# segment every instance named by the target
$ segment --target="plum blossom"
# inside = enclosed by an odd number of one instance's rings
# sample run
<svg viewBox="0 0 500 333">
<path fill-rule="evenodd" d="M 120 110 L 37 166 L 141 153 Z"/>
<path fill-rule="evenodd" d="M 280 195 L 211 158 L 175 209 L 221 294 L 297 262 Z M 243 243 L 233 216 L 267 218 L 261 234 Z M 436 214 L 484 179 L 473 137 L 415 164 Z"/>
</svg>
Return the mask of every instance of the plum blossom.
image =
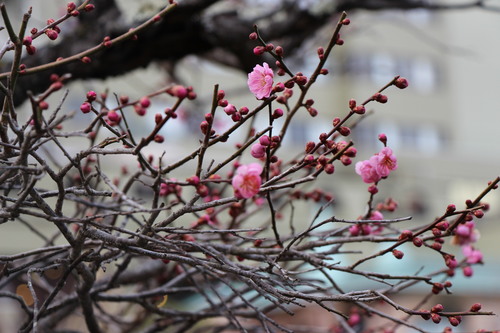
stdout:
<svg viewBox="0 0 500 333">
<path fill-rule="evenodd" d="M 479 231 L 475 227 L 475 221 L 468 221 L 463 224 L 458 225 L 455 230 L 455 234 L 453 240 L 452 238 L 452 243 L 456 245 L 468 245 L 477 241 L 480 236 Z"/>
<path fill-rule="evenodd" d="M 248 79 L 247 83 L 251 92 L 255 95 L 257 99 L 261 99 L 269 97 L 272 91 L 274 74 L 272 70 L 265 61 L 262 66 L 260 65 L 256 65 L 251 73 L 248 74 Z"/>
<path fill-rule="evenodd" d="M 390 173 L 392 171 L 397 169 L 397 160 L 390 148 L 384 147 L 381 151 L 370 158 L 370 159 L 356 163 L 355 168 L 356 173 L 360 175 L 365 183 L 374 183 L 378 182 L 382 178 L 387 177 Z"/>
<path fill-rule="evenodd" d="M 384 147 L 379 153 L 375 155 L 375 161 L 376 159 L 375 168 L 377 173 L 382 177 L 387 177 L 390 172 L 397 169 L 397 160 L 392 151 L 389 147 Z"/>
<path fill-rule="evenodd" d="M 239 166 L 232 180 L 232 185 L 234 189 L 236 197 L 248 199 L 252 197 L 259 192 L 262 180 L 260 176 L 263 170 L 262 166 L 257 163 L 250 163 L 252 164 L 243 165 Z"/>
<path fill-rule="evenodd" d="M 356 163 L 355 168 L 356 173 L 360 175 L 365 183 L 374 183 L 378 182 L 381 178 L 379 174 L 377 172 L 375 166 L 375 161 L 374 156 L 368 160 L 362 161 Z"/>
<path fill-rule="evenodd" d="M 465 245 L 467 246 L 462 246 L 462 252 L 466 258 L 467 263 L 471 264 L 480 263 L 482 262 L 483 256 L 483 255 L 480 250 L 476 250 L 475 248 L 470 245 Z"/>
</svg>

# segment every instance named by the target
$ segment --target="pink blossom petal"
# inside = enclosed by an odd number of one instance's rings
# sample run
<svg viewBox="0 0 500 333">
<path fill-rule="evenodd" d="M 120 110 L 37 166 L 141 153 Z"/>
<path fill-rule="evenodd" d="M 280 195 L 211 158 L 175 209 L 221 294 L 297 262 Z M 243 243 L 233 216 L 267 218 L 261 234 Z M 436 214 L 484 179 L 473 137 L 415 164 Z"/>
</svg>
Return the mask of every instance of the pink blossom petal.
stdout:
<svg viewBox="0 0 500 333">
<path fill-rule="evenodd" d="M 246 165 L 241 165 L 236 171 L 236 173 L 232 180 L 232 185 L 234 189 L 236 196 L 243 198 L 251 198 L 259 192 L 262 180 L 260 176 L 263 170 L 261 165 L 257 163 L 253 163 Z"/>
<path fill-rule="evenodd" d="M 263 62 L 263 66 L 257 65 L 254 68 L 252 72 L 248 74 L 248 79 L 247 83 L 251 92 L 257 97 L 255 98 L 261 99 L 269 97 L 272 91 L 273 84 L 274 84 L 273 80 L 274 74 L 272 70 L 267 63 Z"/>
</svg>

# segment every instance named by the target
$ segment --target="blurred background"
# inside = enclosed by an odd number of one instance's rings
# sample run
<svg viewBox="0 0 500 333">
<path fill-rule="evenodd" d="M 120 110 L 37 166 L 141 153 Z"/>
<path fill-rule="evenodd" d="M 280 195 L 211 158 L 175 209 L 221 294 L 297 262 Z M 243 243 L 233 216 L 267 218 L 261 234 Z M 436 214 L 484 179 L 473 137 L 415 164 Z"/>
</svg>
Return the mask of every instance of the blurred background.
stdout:
<svg viewBox="0 0 500 333">
<path fill-rule="evenodd" d="M 378 198 L 393 197 L 399 202 L 399 210 L 390 217 L 413 216 L 408 226 L 428 223 L 443 213 L 448 204 L 453 203 L 462 208 L 466 199 L 474 199 L 500 172 L 500 97 L 500 12 L 481 8 L 431 10 L 419 8 L 409 10 L 395 9 L 377 10 L 355 9 L 347 13 L 352 23 L 342 29 L 343 46 L 335 47 L 327 68 L 331 71 L 328 76 L 321 77 L 312 93 L 319 115 L 313 119 L 304 111 L 290 127 L 286 144 L 292 147 L 304 147 L 307 141 L 316 141 L 319 133 L 330 130 L 332 118 L 346 114 L 348 100 L 352 98 L 362 102 L 397 75 L 407 77 L 411 85 L 403 91 L 392 87 L 385 92 L 389 100 L 387 104 L 370 103 L 368 110 L 375 112 L 360 123 L 351 136 L 358 150 L 356 161 L 367 159 L 382 148 L 377 139 L 378 133 L 385 133 L 398 159 L 399 169 L 379 186 Z M 208 111 L 214 84 L 225 90 L 228 101 L 237 106 L 256 106 L 257 102 L 246 89 L 246 72 L 196 55 L 190 55 L 178 60 L 172 69 L 160 61 L 117 77 L 73 81 L 67 88 L 71 90 L 64 107 L 77 111 L 88 90 L 115 92 L 133 98 L 139 98 L 173 81 L 193 86 L 199 97 L 196 102 L 185 105 L 185 121 L 168 125 L 163 131 L 167 143 L 149 148 L 153 154 L 167 149 L 173 157 L 179 152 L 194 149 L 198 141 L 198 121 Z M 446 307 L 464 310 L 476 302 L 482 302 L 484 310 L 500 313 L 500 241 L 500 195 L 497 191 L 489 194 L 486 201 L 492 206 L 483 219 L 476 222 L 482 236 L 476 245 L 484 254 L 485 266 L 475 266 L 473 278 L 464 278 L 459 271 L 453 279 L 453 297 L 441 296 L 435 300 Z M 355 219 L 364 211 L 368 195 L 366 188 L 352 168 L 337 166 L 336 174 L 323 183 L 324 189 L 333 193 L 338 200 L 328 214 L 347 219 Z M 318 46 L 325 46 L 333 31 L 338 14 L 331 14 L 332 19 L 301 45 L 286 61 L 293 72 L 301 71 L 308 77 L 317 64 L 316 50 Z M 12 18 L 21 17 L 28 6 L 33 6 L 32 26 L 43 26 L 47 18 L 60 16 L 65 11 L 65 1 L 26 1 L 7 1 L 9 13 Z M 428 272 L 440 268 L 428 260 L 439 261 L 431 251 L 416 251 L 409 247 L 405 251 L 405 272 L 415 272 L 422 267 Z M 160 1 L 124 1 L 116 2 L 131 21 L 146 17 L 157 9 Z M 24 246 L 17 237 L 19 225 L 3 225 L 0 237 L 0 254 L 16 253 Z M 489 330 L 500 329 L 500 319 L 496 316 L 489 318 L 466 318 L 457 331 L 468 332 L 480 327 Z M 152 109 L 137 122 L 138 129 L 147 133 L 153 126 L 154 114 L 165 109 L 159 98 L 154 100 Z M 256 15 L 279 6 L 279 1 L 254 1 Z M 307 0 L 300 5 L 316 10 L 332 10 L 327 5 L 336 2 Z M 378 271 L 400 269 L 390 257 L 376 263 Z M 421 286 L 404 295 L 409 305 L 421 293 L 428 290 Z M 361 287 L 350 277 L 338 276 L 339 281 L 353 289 Z M 330 325 L 333 318 L 314 318 L 314 324 Z M 441 325 L 429 324 L 428 331 L 437 332 L 449 323 L 444 321 Z M 307 309 L 297 319 L 304 324 L 312 318 Z M 244 1 L 223 1 L 225 6 L 249 5 Z M 229 151 L 239 138 L 233 138 L 226 147 Z M 457 4 L 453 1 L 436 1 L 431 4 Z M 304 217 L 311 217 L 315 211 L 303 210 Z M 222 128 L 231 124 L 221 119 L 218 125 Z M 461 259 L 459 248 L 452 251 Z M 456 295 L 461 297 L 461 304 L 456 303 Z M 285 20 L 288 14 L 285 10 L 282 15 Z M 227 152 L 223 147 L 220 154 Z"/>
</svg>

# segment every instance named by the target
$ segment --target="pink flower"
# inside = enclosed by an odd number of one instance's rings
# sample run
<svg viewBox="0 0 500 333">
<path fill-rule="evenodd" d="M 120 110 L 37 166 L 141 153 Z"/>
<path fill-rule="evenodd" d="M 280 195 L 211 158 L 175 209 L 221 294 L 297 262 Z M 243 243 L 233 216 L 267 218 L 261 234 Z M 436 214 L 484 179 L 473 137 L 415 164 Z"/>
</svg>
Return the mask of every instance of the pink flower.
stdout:
<svg viewBox="0 0 500 333">
<path fill-rule="evenodd" d="M 257 65 L 254 68 L 252 72 L 248 74 L 248 81 L 247 81 L 250 91 L 255 95 L 257 99 L 261 99 L 269 97 L 272 91 L 273 83 L 273 77 L 274 75 L 272 70 L 267 63 L 263 62 L 263 66 Z"/>
<path fill-rule="evenodd" d="M 477 250 L 472 247 L 473 246 L 467 245 L 466 246 L 462 246 L 462 252 L 466 258 L 467 263 L 472 264 L 478 263 L 482 262 L 483 256 L 483 255 L 480 250 Z"/>
<path fill-rule="evenodd" d="M 475 221 L 469 221 L 459 225 L 455 230 L 455 234 L 453 240 L 452 238 L 452 243 L 456 245 L 467 245 L 476 242 L 480 236 L 479 231 L 475 227 Z"/>
<path fill-rule="evenodd" d="M 239 166 L 237 170 L 235 175 L 232 180 L 232 185 L 234 189 L 236 196 L 240 198 L 251 198 L 259 192 L 262 181 L 260 175 L 263 170 L 261 165 L 257 163 L 251 163 L 251 164 Z"/>
<path fill-rule="evenodd" d="M 376 172 L 382 177 L 387 177 L 390 172 L 397 169 L 397 160 L 393 153 L 391 149 L 385 146 L 376 156 L 375 154 L 376 160 L 376 165 L 375 163 Z"/>
<path fill-rule="evenodd" d="M 356 173 L 360 175 L 365 183 L 373 183 L 378 182 L 381 178 L 377 172 L 375 166 L 375 161 L 374 156 L 368 160 L 362 161 L 356 163 L 355 168 Z"/>
<path fill-rule="evenodd" d="M 460 236 L 461 237 L 465 238 L 470 236 L 472 230 L 468 227 L 465 225 L 458 225 L 455 231 L 456 235 Z"/>
<path fill-rule="evenodd" d="M 360 175 L 365 183 L 374 183 L 378 182 L 382 178 L 387 177 L 390 173 L 392 171 L 397 169 L 397 160 L 390 148 L 384 147 L 379 153 L 372 156 L 369 160 L 361 161 L 356 164 L 355 169 L 356 173 Z"/>
</svg>

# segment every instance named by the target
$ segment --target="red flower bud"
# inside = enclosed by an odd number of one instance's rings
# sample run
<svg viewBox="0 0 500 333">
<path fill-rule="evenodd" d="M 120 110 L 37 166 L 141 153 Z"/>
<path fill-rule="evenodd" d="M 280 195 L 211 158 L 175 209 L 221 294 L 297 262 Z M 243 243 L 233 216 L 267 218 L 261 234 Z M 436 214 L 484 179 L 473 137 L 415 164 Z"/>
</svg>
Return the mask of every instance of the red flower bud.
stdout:
<svg viewBox="0 0 500 333">
<path fill-rule="evenodd" d="M 202 133 L 206 135 L 209 128 L 210 127 L 208 122 L 206 121 L 202 121 L 200 124 L 200 128 Z"/>
<path fill-rule="evenodd" d="M 161 135 L 157 134 L 156 136 L 155 134 L 154 141 L 158 143 L 163 143 L 164 141 L 164 137 Z"/>
<path fill-rule="evenodd" d="M 73 2 L 69 2 L 67 5 L 67 12 L 70 13 L 74 10 L 76 9 L 76 4 Z"/>
<path fill-rule="evenodd" d="M 434 242 L 431 246 L 431 248 L 437 251 L 440 251 L 442 249 L 442 245 L 438 242 Z"/>
<path fill-rule="evenodd" d="M 453 213 L 454 211 L 455 213 L 456 207 L 454 204 L 449 204 L 447 207 L 446 212 L 449 214 Z"/>
<path fill-rule="evenodd" d="M 45 33 L 48 37 L 49 39 L 53 40 L 57 39 L 58 35 L 58 33 L 53 29 L 49 29 L 45 31 Z"/>
<path fill-rule="evenodd" d="M 276 109 L 275 109 L 272 115 L 273 119 L 277 119 L 283 116 L 284 113 L 282 109 L 278 108 Z"/>
<path fill-rule="evenodd" d="M 470 312 L 477 312 L 481 310 L 482 306 L 480 303 L 476 303 L 472 305 L 470 309 Z"/>
<path fill-rule="evenodd" d="M 42 110 L 47 110 L 49 108 L 49 104 L 45 101 L 42 101 L 38 103 L 39 108 Z"/>
<path fill-rule="evenodd" d="M 108 119 L 112 122 L 117 123 L 121 120 L 121 116 L 114 110 L 109 110 L 107 114 Z"/>
<path fill-rule="evenodd" d="M 463 274 L 465 277 L 469 277 L 473 275 L 473 269 L 469 266 L 464 266 L 462 270 Z"/>
<path fill-rule="evenodd" d="M 163 119 L 162 114 L 158 113 L 156 113 L 155 116 L 155 124 L 157 124 L 161 123 L 161 122 Z"/>
<path fill-rule="evenodd" d="M 203 184 L 199 184 L 196 188 L 196 192 L 202 197 L 204 197 L 208 196 L 209 192 L 209 190 L 207 186 Z"/>
<path fill-rule="evenodd" d="M 442 232 L 437 228 L 433 228 L 432 231 L 433 235 L 437 237 L 441 236 Z"/>
<path fill-rule="evenodd" d="M 324 166 L 324 171 L 328 174 L 333 174 L 335 169 L 333 164 L 329 163 Z"/>
<path fill-rule="evenodd" d="M 88 91 L 86 95 L 87 101 L 91 102 L 96 100 L 97 96 L 96 92 L 91 90 L 92 91 Z"/>
<path fill-rule="evenodd" d="M 296 75 L 294 78 L 295 82 L 300 85 L 304 85 L 306 84 L 308 79 L 307 78 L 306 76 L 300 75 Z"/>
<path fill-rule="evenodd" d="M 50 85 L 52 86 L 50 86 L 53 91 L 57 91 L 61 89 L 63 85 L 62 82 L 58 81 L 55 82 Z"/>
<path fill-rule="evenodd" d="M 430 315 L 429 311 L 423 310 L 422 309 L 418 311 L 423 312 L 421 315 L 421 317 L 425 320 L 429 320 L 431 317 L 431 313 Z"/>
<path fill-rule="evenodd" d="M 446 231 L 447 230 L 449 226 L 449 222 L 445 221 L 440 221 L 442 222 L 437 223 L 435 227 L 440 230 L 442 231 Z"/>
<path fill-rule="evenodd" d="M 461 320 L 457 318 L 459 317 L 457 316 L 458 317 L 452 316 L 450 317 L 448 317 L 448 319 L 451 325 L 454 326 L 458 326 L 460 324 Z"/>
<path fill-rule="evenodd" d="M 365 107 L 362 105 L 361 105 L 354 107 L 352 110 L 353 112 L 361 115 L 365 113 L 366 111 Z"/>
<path fill-rule="evenodd" d="M 307 108 L 308 113 L 313 117 L 317 116 L 318 112 L 315 108 L 311 107 Z"/>
<path fill-rule="evenodd" d="M 394 85 L 400 89 L 404 89 L 408 87 L 409 84 L 407 79 L 403 77 L 399 77 L 395 82 Z"/>
<path fill-rule="evenodd" d="M 393 252 L 392 253 L 396 259 L 402 259 L 404 255 L 405 254 L 401 251 L 395 249 L 391 251 Z"/>
<path fill-rule="evenodd" d="M 347 136 L 350 135 L 351 131 L 349 127 L 343 126 L 342 125 L 339 129 L 339 133 L 343 136 Z"/>
<path fill-rule="evenodd" d="M 142 97 L 139 102 L 142 107 L 144 108 L 148 108 L 151 104 L 151 102 L 149 98 L 145 96 L 146 97 Z"/>
<path fill-rule="evenodd" d="M 315 146 L 314 142 L 310 141 L 306 143 L 305 152 L 307 153 L 311 152 L 314 148 Z"/>
<path fill-rule="evenodd" d="M 399 237 L 399 240 L 410 239 L 413 235 L 412 231 L 408 230 L 403 230 L 405 231 L 402 231 Z"/>
<path fill-rule="evenodd" d="M 357 313 L 352 313 L 349 317 L 347 322 L 349 326 L 353 327 L 354 326 L 360 323 L 361 319 L 361 316 Z"/>
<path fill-rule="evenodd" d="M 242 117 L 241 118 L 241 114 L 237 113 L 235 113 L 231 115 L 231 119 L 235 122 L 236 122 L 240 121 Z"/>
<path fill-rule="evenodd" d="M 436 313 L 442 312 L 444 309 L 443 305 L 441 304 L 436 304 L 436 305 L 432 307 L 431 312 Z"/>
<path fill-rule="evenodd" d="M 238 111 L 240 114 L 244 116 L 244 115 L 248 114 L 249 110 L 248 107 L 241 107 Z"/>
<path fill-rule="evenodd" d="M 255 47 L 254 47 L 253 51 L 254 55 L 259 56 L 265 53 L 266 49 L 265 47 L 261 46 L 257 46 Z"/>
<path fill-rule="evenodd" d="M 437 324 L 440 323 L 441 320 L 441 316 L 435 313 L 431 313 L 431 318 L 433 322 Z"/>
<path fill-rule="evenodd" d="M 352 99 L 350 99 L 349 102 L 349 107 L 352 111 L 356 106 L 356 100 Z"/>
<path fill-rule="evenodd" d="M 27 45 L 26 48 L 27 53 L 30 55 L 32 55 L 36 53 L 36 47 L 32 45 Z"/>
<path fill-rule="evenodd" d="M 134 107 L 134 111 L 135 111 L 137 115 L 142 116 L 144 116 L 146 114 L 147 110 L 140 105 L 139 104 L 135 104 Z"/>
<path fill-rule="evenodd" d="M 417 247 L 421 247 L 423 244 L 423 239 L 418 237 L 414 237 L 412 241 L 415 246 Z"/>
<path fill-rule="evenodd" d="M 306 155 L 304 159 L 304 162 L 308 164 L 313 163 L 315 160 L 314 156 L 309 154 L 310 155 Z"/>
<path fill-rule="evenodd" d="M 32 38 L 31 36 L 27 36 L 23 38 L 23 45 L 28 46 L 32 44 Z"/>
<path fill-rule="evenodd" d="M 83 113 L 89 113 L 91 110 L 91 104 L 87 102 L 85 102 L 81 104 L 80 109 Z"/>
<path fill-rule="evenodd" d="M 385 95 L 380 94 L 377 99 L 377 102 L 384 104 L 387 103 L 388 99 L 389 98 Z"/>
</svg>

